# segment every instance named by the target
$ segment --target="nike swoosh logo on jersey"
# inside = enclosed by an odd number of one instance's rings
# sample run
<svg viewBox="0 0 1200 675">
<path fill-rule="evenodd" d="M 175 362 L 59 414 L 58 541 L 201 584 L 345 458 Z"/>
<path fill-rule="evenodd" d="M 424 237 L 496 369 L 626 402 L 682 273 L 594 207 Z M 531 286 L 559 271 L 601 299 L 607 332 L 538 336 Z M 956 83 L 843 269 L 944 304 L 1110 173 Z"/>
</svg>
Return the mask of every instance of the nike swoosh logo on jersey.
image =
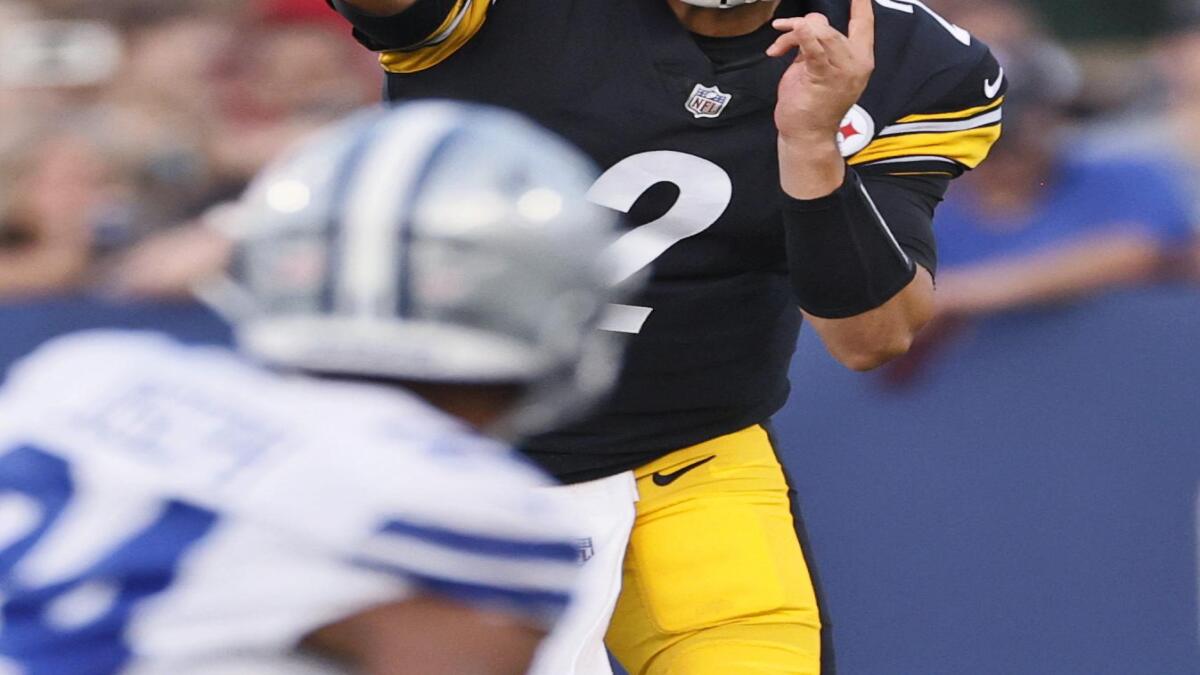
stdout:
<svg viewBox="0 0 1200 675">
<path fill-rule="evenodd" d="M 992 99 L 998 95 L 1005 76 L 1004 69 L 1000 68 L 999 74 L 994 83 L 990 80 L 985 80 L 984 85 L 984 92 L 987 98 Z"/>
<path fill-rule="evenodd" d="M 661 487 L 664 487 L 669 485 L 685 474 L 713 460 L 717 457 L 713 455 L 690 464 L 675 471 L 667 474 L 656 472 L 652 473 L 652 479 L 655 484 Z"/>
</svg>

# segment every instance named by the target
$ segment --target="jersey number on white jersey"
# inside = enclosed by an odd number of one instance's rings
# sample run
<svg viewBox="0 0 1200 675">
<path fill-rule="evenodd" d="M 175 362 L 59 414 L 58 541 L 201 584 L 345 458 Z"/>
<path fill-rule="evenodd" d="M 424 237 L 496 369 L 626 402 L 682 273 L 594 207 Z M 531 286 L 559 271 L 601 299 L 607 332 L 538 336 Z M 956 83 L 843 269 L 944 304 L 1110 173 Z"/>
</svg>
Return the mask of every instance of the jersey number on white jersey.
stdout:
<svg viewBox="0 0 1200 675">
<path fill-rule="evenodd" d="M 216 519 L 213 514 L 178 502 L 131 500 L 128 514 L 94 508 L 74 480 L 65 461 L 33 446 L 23 446 L 0 454 L 0 595 L 3 599 L 0 652 L 10 659 L 19 654 L 20 673 L 39 674 L 107 675 L 117 671 L 130 655 L 122 637 L 137 603 L 166 589 L 184 552 L 210 530 Z"/>
</svg>

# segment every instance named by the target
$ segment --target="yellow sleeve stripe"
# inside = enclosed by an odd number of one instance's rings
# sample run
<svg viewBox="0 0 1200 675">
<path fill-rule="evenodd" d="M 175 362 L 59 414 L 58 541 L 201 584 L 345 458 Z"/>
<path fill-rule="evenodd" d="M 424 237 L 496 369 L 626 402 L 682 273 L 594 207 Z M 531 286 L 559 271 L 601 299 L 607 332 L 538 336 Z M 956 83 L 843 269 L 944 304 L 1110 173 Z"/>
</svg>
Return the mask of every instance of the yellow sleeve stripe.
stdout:
<svg viewBox="0 0 1200 675">
<path fill-rule="evenodd" d="M 1003 103 L 1005 97 L 1001 97 L 983 106 L 976 107 L 954 112 L 931 114 L 917 114 L 908 116 L 897 120 L 896 124 L 903 124 L 915 122 L 951 120 L 967 119 L 1000 107 Z"/>
<path fill-rule="evenodd" d="M 924 158 L 949 160 L 970 168 L 975 168 L 987 157 L 992 146 L 1001 135 L 1001 124 L 988 126 L 947 133 L 917 133 L 879 138 L 849 159 L 851 165 L 860 165 L 878 162 L 900 160 L 904 158 Z"/>
<path fill-rule="evenodd" d="M 412 48 L 401 50 L 386 51 L 380 54 L 380 63 L 387 72 L 399 74 L 413 73 L 425 70 L 439 64 L 456 52 L 476 35 L 485 22 L 488 10 L 491 4 L 489 0 L 459 0 L 440 27 L 424 42 Z"/>
</svg>

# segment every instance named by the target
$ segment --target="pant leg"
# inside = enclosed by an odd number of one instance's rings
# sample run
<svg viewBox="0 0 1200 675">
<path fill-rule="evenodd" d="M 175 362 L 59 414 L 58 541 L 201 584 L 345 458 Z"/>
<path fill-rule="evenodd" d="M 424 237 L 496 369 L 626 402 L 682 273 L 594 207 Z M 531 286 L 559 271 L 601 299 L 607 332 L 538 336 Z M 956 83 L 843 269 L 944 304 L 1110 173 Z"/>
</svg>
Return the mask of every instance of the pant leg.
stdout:
<svg viewBox="0 0 1200 675">
<path fill-rule="evenodd" d="M 814 587 L 795 527 L 787 481 L 764 428 L 757 426 L 673 453 L 636 471 L 640 500 L 623 571 L 623 588 L 607 638 L 609 647 L 632 675 L 816 675 L 821 673 L 821 625 Z"/>
</svg>

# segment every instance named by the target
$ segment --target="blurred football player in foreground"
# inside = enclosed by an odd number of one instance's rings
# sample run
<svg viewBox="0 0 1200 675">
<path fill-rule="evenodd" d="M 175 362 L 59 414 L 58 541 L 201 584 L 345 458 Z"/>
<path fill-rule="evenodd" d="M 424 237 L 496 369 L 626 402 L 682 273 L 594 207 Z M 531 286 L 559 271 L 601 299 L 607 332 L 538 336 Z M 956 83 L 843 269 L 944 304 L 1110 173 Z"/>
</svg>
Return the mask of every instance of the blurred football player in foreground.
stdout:
<svg viewBox="0 0 1200 675">
<path fill-rule="evenodd" d="M 600 311 L 613 298 L 603 253 L 615 238 L 614 217 L 583 199 L 594 177 L 588 160 L 562 142 L 509 113 L 447 103 L 415 103 L 391 113 L 367 113 L 333 129 L 264 173 L 240 206 L 240 254 L 227 290 L 242 356 L 220 348 L 187 346 L 155 333 L 94 332 L 59 338 L 17 365 L 0 397 L 0 670 L 45 675 L 342 673 L 479 675 L 524 673 L 536 645 L 568 604 L 578 569 L 579 548 L 567 533 L 572 516 L 540 489 L 548 481 L 495 438 L 536 431 L 579 411 L 609 386 L 617 364 L 613 344 L 594 328 Z"/>
</svg>

